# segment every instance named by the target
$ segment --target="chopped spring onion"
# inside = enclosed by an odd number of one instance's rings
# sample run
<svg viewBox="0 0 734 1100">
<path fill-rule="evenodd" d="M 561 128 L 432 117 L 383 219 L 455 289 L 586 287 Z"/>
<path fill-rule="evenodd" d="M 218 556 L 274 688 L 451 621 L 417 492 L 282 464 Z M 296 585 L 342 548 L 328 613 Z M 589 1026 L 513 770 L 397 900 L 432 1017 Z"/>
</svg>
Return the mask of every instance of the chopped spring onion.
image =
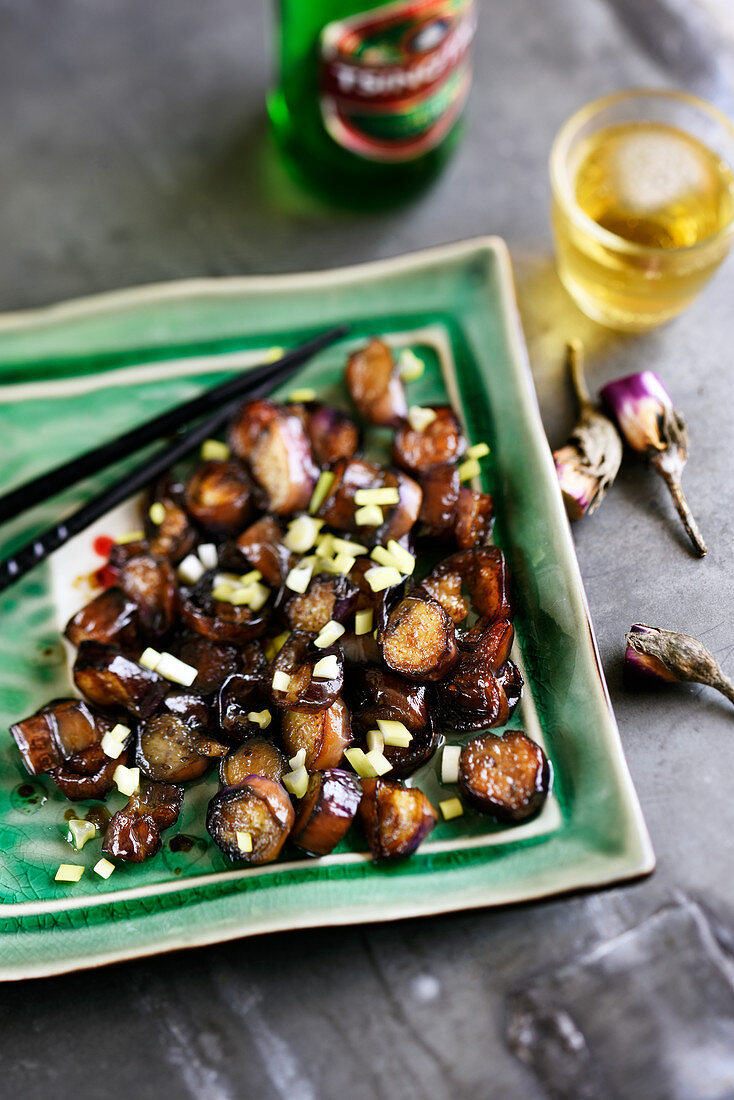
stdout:
<svg viewBox="0 0 734 1100">
<path fill-rule="evenodd" d="M 125 741 L 129 736 L 131 731 L 128 727 L 119 723 L 105 733 L 101 741 L 101 747 L 106 756 L 112 759 L 117 759 L 121 754 L 124 748 Z"/>
<path fill-rule="evenodd" d="M 382 749 L 376 747 L 369 750 L 365 755 L 365 759 L 374 770 L 378 777 L 392 770 L 392 766 L 383 753 Z"/>
<path fill-rule="evenodd" d="M 355 634 L 359 636 L 367 634 L 372 630 L 373 620 L 373 610 L 368 608 L 355 612 Z"/>
<path fill-rule="evenodd" d="M 381 565 L 385 566 L 389 566 L 394 568 L 398 568 L 397 563 L 391 554 L 385 547 L 378 545 L 373 548 L 370 554 L 371 559 Z"/>
<path fill-rule="evenodd" d="M 456 745 L 446 745 L 443 750 L 441 762 L 441 782 L 444 784 L 451 784 L 458 783 L 459 779 L 459 760 L 461 751 L 461 747 Z"/>
<path fill-rule="evenodd" d="M 358 526 L 373 526 L 377 527 L 381 525 L 383 521 L 383 515 L 382 510 L 379 505 L 366 505 L 359 508 L 355 513 L 355 524 Z"/>
<path fill-rule="evenodd" d="M 240 850 L 245 853 L 252 853 L 253 847 L 252 834 L 248 831 L 237 831 L 236 834 L 237 845 Z"/>
<path fill-rule="evenodd" d="M 277 670 L 274 674 L 272 684 L 274 691 L 287 691 L 291 681 L 291 676 L 281 670 Z"/>
<path fill-rule="evenodd" d="M 202 460 L 207 461 L 224 461 L 228 459 L 230 455 L 230 450 L 226 443 L 212 439 L 208 439 L 203 442 L 200 453 Z"/>
<path fill-rule="evenodd" d="M 400 353 L 398 360 L 398 371 L 403 381 L 407 382 L 414 381 L 422 377 L 425 370 L 425 363 L 409 348 L 405 348 Z"/>
<path fill-rule="evenodd" d="M 335 536 L 330 533 L 323 533 L 318 536 L 316 540 L 316 549 L 320 557 L 331 557 L 335 552 L 334 546 Z"/>
<path fill-rule="evenodd" d="M 306 387 L 298 389 L 296 389 L 291 392 L 288 399 L 291 403 L 306 403 L 315 401 L 316 397 L 316 393 L 314 389 Z"/>
<path fill-rule="evenodd" d="M 162 655 L 153 648 L 149 647 L 148 646 L 140 657 L 138 663 L 151 670 L 155 671 Z"/>
<path fill-rule="evenodd" d="M 128 768 L 123 765 L 118 765 L 113 775 L 113 779 L 120 793 L 129 797 L 136 793 L 140 787 L 140 771 L 139 767 Z"/>
<path fill-rule="evenodd" d="M 81 851 L 87 841 L 93 839 L 96 834 L 96 826 L 91 822 L 81 819 L 72 818 L 68 822 L 68 834 L 67 839 L 73 846 L 76 851 Z"/>
<path fill-rule="evenodd" d="M 439 802 L 439 807 L 445 820 L 449 820 L 463 815 L 464 809 L 462 803 L 458 797 L 448 799 Z"/>
<path fill-rule="evenodd" d="M 216 545 L 212 543 L 199 544 L 198 551 L 198 556 L 205 569 L 215 569 L 218 563 L 218 551 Z"/>
<path fill-rule="evenodd" d="M 490 448 L 486 442 L 481 442 L 474 445 L 469 448 L 466 453 L 466 457 L 470 459 L 480 459 L 487 456 L 490 452 Z"/>
<path fill-rule="evenodd" d="M 381 751 L 384 749 L 385 743 L 381 730 L 373 729 L 367 732 L 366 738 L 366 742 L 369 750 L 377 749 Z"/>
<path fill-rule="evenodd" d="M 272 660 L 278 653 L 290 636 L 290 631 L 286 630 L 269 641 L 265 648 L 265 655 L 268 660 Z"/>
<path fill-rule="evenodd" d="M 407 575 L 411 575 L 415 569 L 416 561 L 415 556 L 393 539 L 389 539 L 387 545 L 387 549 L 393 558 L 400 572 Z"/>
<path fill-rule="evenodd" d="M 348 574 L 354 566 L 355 559 L 352 555 L 344 553 L 338 553 L 332 560 L 330 564 L 330 571 L 341 574 Z"/>
<path fill-rule="evenodd" d="M 299 799 L 304 797 L 307 791 L 309 779 L 308 773 L 305 766 L 301 766 L 295 771 L 285 774 L 282 781 L 283 785 L 290 794 Z"/>
<path fill-rule="evenodd" d="M 253 584 L 262 580 L 262 574 L 258 569 L 254 569 L 239 577 L 239 583 L 243 586 L 248 586 Z"/>
<path fill-rule="evenodd" d="M 408 422 L 413 430 L 417 432 L 423 432 L 436 418 L 436 413 L 433 409 L 416 406 L 412 406 L 408 409 L 407 418 Z"/>
<path fill-rule="evenodd" d="M 352 557 L 363 555 L 368 553 L 368 548 L 362 544 L 348 540 L 332 536 L 332 553 L 344 553 Z"/>
<path fill-rule="evenodd" d="M 312 495 L 308 510 L 311 515 L 315 514 L 325 500 L 329 493 L 335 479 L 335 474 L 330 471 L 324 471 L 320 474 Z"/>
<path fill-rule="evenodd" d="M 373 592 L 377 592 L 382 591 L 401 582 L 402 577 L 398 569 L 393 566 L 384 566 L 370 569 L 365 573 L 364 577 Z"/>
<path fill-rule="evenodd" d="M 338 622 L 331 620 L 323 627 L 315 639 L 313 644 L 316 648 L 323 649 L 327 648 L 336 642 L 345 632 L 345 628 Z"/>
<path fill-rule="evenodd" d="M 198 669 L 182 661 L 169 652 L 163 652 L 157 665 L 155 671 L 170 681 L 189 687 L 192 685 L 198 674 Z"/>
<path fill-rule="evenodd" d="M 238 590 L 237 587 L 227 582 L 220 582 L 213 587 L 211 595 L 214 600 L 221 602 L 232 602 L 232 598 Z"/>
<path fill-rule="evenodd" d="M 322 658 L 316 662 L 313 668 L 313 678 L 326 680 L 337 678 L 339 674 L 339 663 L 336 654 L 331 654 Z"/>
<path fill-rule="evenodd" d="M 282 541 L 286 548 L 297 554 L 304 554 L 313 547 L 324 521 L 309 515 L 301 515 L 289 523 L 287 532 Z"/>
<path fill-rule="evenodd" d="M 205 571 L 205 567 L 199 557 L 193 554 L 188 554 L 178 566 L 178 577 L 186 584 L 192 585 L 197 583 Z"/>
<path fill-rule="evenodd" d="M 360 748 L 356 747 L 345 749 L 344 755 L 356 774 L 362 778 L 376 778 L 377 774 L 366 753 Z"/>
<path fill-rule="evenodd" d="M 150 507 L 148 513 L 150 519 L 155 525 L 159 525 L 163 523 L 166 517 L 166 509 L 163 503 L 159 501 L 155 501 Z"/>
<path fill-rule="evenodd" d="M 72 864 L 61 863 L 55 875 L 55 881 L 68 882 L 76 883 L 80 880 L 84 872 L 84 867 Z"/>
<path fill-rule="evenodd" d="M 313 563 L 309 561 L 302 561 L 291 569 L 287 576 L 285 586 L 291 590 L 301 594 L 305 593 L 308 588 L 313 572 Z"/>
<path fill-rule="evenodd" d="M 93 866 L 93 871 L 98 875 L 104 879 L 108 879 L 115 869 L 115 864 L 103 857 Z"/>
<path fill-rule="evenodd" d="M 121 545 L 144 540 L 145 537 L 143 529 L 134 529 L 117 536 L 115 540 L 116 544 Z"/>
<path fill-rule="evenodd" d="M 247 717 L 249 721 L 257 725 L 262 729 L 266 729 L 270 725 L 272 718 L 271 713 L 267 708 L 259 712 L 248 712 Z"/>
<path fill-rule="evenodd" d="M 386 487 L 371 489 L 359 489 L 355 491 L 354 498 L 355 502 L 358 506 L 365 505 L 372 505 L 387 506 L 399 503 L 399 492 L 397 487 L 390 487 Z"/>
<path fill-rule="evenodd" d="M 471 480 L 481 474 L 481 468 L 479 462 L 476 458 L 470 458 L 458 465 L 457 469 L 460 479 L 463 482 Z"/>
<path fill-rule="evenodd" d="M 289 759 L 289 765 L 292 771 L 296 771 L 305 765 L 306 757 L 306 750 L 303 746 L 293 757 Z"/>
</svg>

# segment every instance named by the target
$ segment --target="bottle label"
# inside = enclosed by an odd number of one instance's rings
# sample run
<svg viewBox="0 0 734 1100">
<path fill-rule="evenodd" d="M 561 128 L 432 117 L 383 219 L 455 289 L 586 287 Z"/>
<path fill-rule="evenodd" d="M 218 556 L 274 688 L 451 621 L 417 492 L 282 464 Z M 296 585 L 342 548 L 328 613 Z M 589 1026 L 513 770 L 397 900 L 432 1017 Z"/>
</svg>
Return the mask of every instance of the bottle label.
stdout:
<svg viewBox="0 0 734 1100">
<path fill-rule="evenodd" d="M 471 83 L 471 46 L 477 24 L 477 0 L 401 0 L 325 26 L 321 38 L 321 110 L 326 130 L 339 145 L 367 159 L 388 162 L 413 160 L 439 145 L 461 113 Z"/>
</svg>

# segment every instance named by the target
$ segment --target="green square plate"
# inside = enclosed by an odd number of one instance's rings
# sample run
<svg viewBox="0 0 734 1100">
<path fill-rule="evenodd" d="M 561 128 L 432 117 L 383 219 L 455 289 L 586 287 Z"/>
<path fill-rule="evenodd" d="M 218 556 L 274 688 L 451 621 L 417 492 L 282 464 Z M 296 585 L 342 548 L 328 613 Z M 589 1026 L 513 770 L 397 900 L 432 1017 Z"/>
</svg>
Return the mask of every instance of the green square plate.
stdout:
<svg viewBox="0 0 734 1100">
<path fill-rule="evenodd" d="M 105 882 L 91 871 L 100 854 L 98 838 L 75 857 L 64 838 L 65 800 L 46 779 L 28 780 L 9 736 L 0 738 L 0 977 L 15 978 L 47 974 L 273 930 L 389 919 L 508 903 L 617 881 L 650 872 L 655 860 L 622 752 L 599 661 L 575 555 L 537 405 L 516 309 L 508 253 L 498 239 L 480 239 L 363 266 L 303 275 L 182 282 L 121 292 L 0 319 L 0 445 L 6 485 L 18 482 L 259 360 L 271 346 L 289 345 L 342 320 L 353 324 L 348 341 L 321 354 L 291 383 L 337 397 L 346 348 L 374 333 L 415 349 L 428 364 L 424 378 L 410 385 L 410 400 L 420 404 L 448 396 L 462 413 L 472 442 L 487 440 L 492 450 L 483 479 L 497 501 L 496 539 L 510 558 L 518 590 L 518 655 L 528 684 L 517 723 L 544 743 L 555 767 L 555 790 L 538 819 L 516 828 L 500 828 L 473 812 L 440 825 L 414 857 L 390 867 L 375 867 L 354 843 L 321 860 L 290 860 L 262 868 L 234 868 L 208 843 L 203 825 L 206 785 L 188 795 L 177 831 L 190 839 L 183 844 L 168 835 L 160 854 L 142 866 L 122 866 Z M 69 693 L 68 663 L 58 633 L 67 616 L 90 596 L 78 579 L 101 563 L 92 551 L 92 536 L 137 527 L 128 504 L 69 545 L 0 598 L 0 724 L 3 730 L 53 696 Z M 103 485 L 110 475 L 90 474 L 90 480 L 6 529 L 5 554 Z M 83 861 L 86 873 L 76 886 L 53 881 L 61 861 Z M 435 802 L 440 791 L 433 766 L 419 780 Z"/>
</svg>

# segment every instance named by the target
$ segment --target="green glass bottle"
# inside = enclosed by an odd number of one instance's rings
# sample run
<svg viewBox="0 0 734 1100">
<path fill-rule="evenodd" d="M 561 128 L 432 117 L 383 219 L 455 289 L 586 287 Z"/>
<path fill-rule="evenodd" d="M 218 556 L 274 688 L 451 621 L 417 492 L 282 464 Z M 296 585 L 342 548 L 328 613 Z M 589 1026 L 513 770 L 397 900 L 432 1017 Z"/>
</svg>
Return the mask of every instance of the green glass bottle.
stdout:
<svg viewBox="0 0 734 1100">
<path fill-rule="evenodd" d="M 354 206 L 382 205 L 402 199 L 429 181 L 444 163 L 457 138 L 458 126 L 471 81 L 471 48 L 476 26 L 478 0 L 392 0 L 382 3 L 366 0 L 279 0 L 279 82 L 269 99 L 269 111 L 277 142 L 292 172 L 326 197 Z"/>
</svg>

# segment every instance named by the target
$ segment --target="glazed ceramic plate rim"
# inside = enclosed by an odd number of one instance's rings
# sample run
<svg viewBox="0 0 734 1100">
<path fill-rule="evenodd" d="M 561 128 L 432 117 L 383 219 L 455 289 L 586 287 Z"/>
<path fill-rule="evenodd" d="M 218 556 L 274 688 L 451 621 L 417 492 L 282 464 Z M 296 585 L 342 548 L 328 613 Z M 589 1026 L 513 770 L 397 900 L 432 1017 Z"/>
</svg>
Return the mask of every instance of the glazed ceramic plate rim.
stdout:
<svg viewBox="0 0 734 1100">
<path fill-rule="evenodd" d="M 56 960 L 53 965 L 43 963 L 0 970 L 0 977 L 22 977 L 32 973 L 47 973 L 197 944 L 284 928 L 345 923 L 356 920 L 387 919 L 511 902 L 609 882 L 647 873 L 654 867 L 654 856 L 624 758 L 605 683 L 575 555 L 540 418 L 514 297 L 510 259 L 505 245 L 499 238 L 481 238 L 370 263 L 312 273 L 219 279 L 188 280 L 108 293 L 37 310 L 0 316 L 0 335 L 20 330 L 41 328 L 61 321 L 128 309 L 139 305 L 204 296 L 278 294 L 300 289 L 341 286 L 400 272 L 408 272 L 445 261 L 466 259 L 490 251 L 498 265 L 501 321 L 524 401 L 523 412 L 536 446 L 540 441 L 541 469 L 549 494 L 548 507 L 561 517 L 563 533 L 559 541 L 564 569 L 572 580 L 576 617 L 587 632 L 604 704 L 603 736 L 616 774 L 627 831 L 625 851 L 617 855 L 597 855 L 586 864 L 554 869 L 548 879 L 527 890 L 520 881 L 502 889 L 495 884 L 477 896 L 443 897 L 440 903 L 424 904 L 419 897 L 403 904 L 394 898 L 388 906 L 344 906 L 302 918 L 295 914 L 249 920 L 246 928 L 208 929 L 205 924 L 190 935 L 171 936 L 150 946 L 128 945 L 93 958 Z"/>
</svg>

